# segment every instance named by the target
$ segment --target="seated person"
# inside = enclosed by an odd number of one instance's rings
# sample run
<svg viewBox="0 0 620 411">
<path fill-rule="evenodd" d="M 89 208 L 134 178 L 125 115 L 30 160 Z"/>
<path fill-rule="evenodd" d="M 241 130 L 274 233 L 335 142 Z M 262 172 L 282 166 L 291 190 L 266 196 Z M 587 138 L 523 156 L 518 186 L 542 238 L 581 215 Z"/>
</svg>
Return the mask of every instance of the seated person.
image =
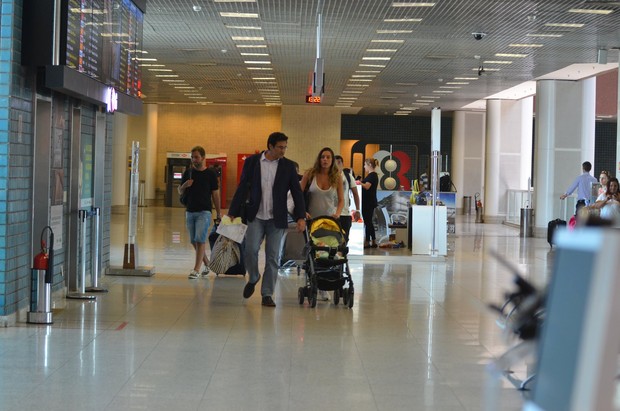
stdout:
<svg viewBox="0 0 620 411">
<path fill-rule="evenodd" d="M 601 218 L 611 220 L 614 225 L 620 225 L 620 185 L 617 178 L 609 178 L 607 185 L 606 192 L 600 196 L 594 204 L 586 208 L 588 212 L 594 212 L 599 211 Z"/>
</svg>

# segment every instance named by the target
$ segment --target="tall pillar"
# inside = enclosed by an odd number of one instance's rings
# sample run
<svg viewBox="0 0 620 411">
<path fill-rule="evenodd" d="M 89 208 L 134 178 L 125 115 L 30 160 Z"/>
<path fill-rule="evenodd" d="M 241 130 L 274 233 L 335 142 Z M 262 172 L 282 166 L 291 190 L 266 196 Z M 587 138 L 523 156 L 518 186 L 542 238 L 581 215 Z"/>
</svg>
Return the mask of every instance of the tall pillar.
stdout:
<svg viewBox="0 0 620 411">
<path fill-rule="evenodd" d="M 154 200 L 156 196 L 155 192 L 156 185 L 157 185 L 155 180 L 156 176 L 158 133 L 158 104 L 148 104 L 144 105 L 146 117 L 146 150 L 145 173 L 142 179 L 145 180 L 145 200 Z"/>
<path fill-rule="evenodd" d="M 596 78 L 590 78 L 579 81 L 541 80 L 537 82 L 536 107 L 536 149 L 534 173 L 535 201 L 535 236 L 540 237 L 546 236 L 547 222 L 558 217 L 564 218 L 564 205 L 559 198 L 576 176 L 581 173 L 581 162 L 588 161 L 594 164 L 594 134 L 595 128 Z M 573 210 L 568 210 L 567 217 L 572 214 Z"/>
<path fill-rule="evenodd" d="M 485 125 L 485 113 L 479 112 L 455 111 L 453 117 L 452 154 L 451 178 L 458 192 L 456 208 L 462 211 L 462 200 L 463 196 L 473 196 L 477 193 L 483 193 L 484 147 Z"/>
<path fill-rule="evenodd" d="M 127 206 L 128 194 L 128 180 L 129 176 L 127 159 L 128 153 L 127 147 L 128 119 L 127 115 L 117 112 L 113 116 L 114 121 L 113 130 L 113 152 L 112 197 L 111 206 Z"/>
<path fill-rule="evenodd" d="M 529 97 L 518 100 L 487 100 L 487 125 L 485 158 L 486 162 L 484 204 L 485 221 L 494 222 L 501 222 L 507 219 L 509 200 L 510 202 L 509 190 L 527 190 L 528 180 L 531 176 L 532 135 L 533 117 L 533 99 Z M 526 204 L 519 204 L 518 208 L 522 207 Z M 512 206 L 516 205 L 511 202 Z"/>
</svg>

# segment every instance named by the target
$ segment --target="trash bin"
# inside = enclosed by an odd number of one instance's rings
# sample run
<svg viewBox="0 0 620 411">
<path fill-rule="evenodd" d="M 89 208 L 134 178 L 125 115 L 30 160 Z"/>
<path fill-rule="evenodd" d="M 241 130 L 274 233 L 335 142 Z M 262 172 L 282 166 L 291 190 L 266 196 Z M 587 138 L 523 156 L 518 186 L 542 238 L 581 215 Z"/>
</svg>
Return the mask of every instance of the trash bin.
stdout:
<svg viewBox="0 0 620 411">
<path fill-rule="evenodd" d="M 472 201 L 472 197 L 470 196 L 464 196 L 463 199 L 462 207 L 462 211 L 463 215 L 471 215 Z"/>
<path fill-rule="evenodd" d="M 521 208 L 520 215 L 520 237 L 533 237 L 533 208 Z"/>
</svg>

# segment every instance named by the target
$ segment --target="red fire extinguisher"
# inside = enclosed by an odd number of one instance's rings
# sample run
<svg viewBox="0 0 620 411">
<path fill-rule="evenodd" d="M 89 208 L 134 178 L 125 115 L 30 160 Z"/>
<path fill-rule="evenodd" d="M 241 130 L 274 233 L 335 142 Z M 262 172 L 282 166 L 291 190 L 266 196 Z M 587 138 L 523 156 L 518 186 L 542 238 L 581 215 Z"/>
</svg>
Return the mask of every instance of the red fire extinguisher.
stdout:
<svg viewBox="0 0 620 411">
<path fill-rule="evenodd" d="M 45 240 L 41 240 L 41 250 L 34 258 L 33 265 L 32 269 L 43 270 L 47 270 L 49 266 L 49 256 Z"/>
</svg>

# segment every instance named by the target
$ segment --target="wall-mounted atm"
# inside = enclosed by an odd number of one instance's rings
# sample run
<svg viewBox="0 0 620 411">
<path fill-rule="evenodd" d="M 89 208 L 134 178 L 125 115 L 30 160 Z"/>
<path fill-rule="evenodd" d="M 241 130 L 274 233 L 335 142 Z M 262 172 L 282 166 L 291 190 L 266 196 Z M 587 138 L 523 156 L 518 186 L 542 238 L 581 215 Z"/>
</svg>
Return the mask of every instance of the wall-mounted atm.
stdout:
<svg viewBox="0 0 620 411">
<path fill-rule="evenodd" d="M 180 185 L 183 174 L 186 169 L 191 166 L 191 153 L 183 153 L 167 152 L 167 160 L 165 172 L 165 181 L 166 187 L 164 203 L 166 207 L 184 207 L 179 201 L 178 186 Z"/>
<path fill-rule="evenodd" d="M 164 203 L 168 207 L 185 207 L 180 203 L 178 190 L 184 171 L 191 166 L 191 153 L 168 152 L 165 174 L 166 193 Z M 226 198 L 226 173 L 227 157 L 225 153 L 213 154 L 206 153 L 206 166 L 214 169 L 218 177 L 220 187 L 221 207 L 223 209 L 227 207 Z"/>
</svg>

